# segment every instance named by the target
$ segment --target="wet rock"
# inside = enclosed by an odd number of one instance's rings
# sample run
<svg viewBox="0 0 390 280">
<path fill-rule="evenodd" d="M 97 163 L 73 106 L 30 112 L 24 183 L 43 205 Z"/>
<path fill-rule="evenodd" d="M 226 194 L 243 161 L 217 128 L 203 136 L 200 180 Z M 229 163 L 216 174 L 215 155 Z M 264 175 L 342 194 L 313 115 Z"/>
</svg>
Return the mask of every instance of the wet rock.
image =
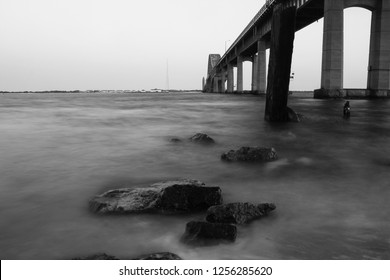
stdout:
<svg viewBox="0 0 390 280">
<path fill-rule="evenodd" d="M 177 255 L 173 253 L 167 252 L 158 252 L 160 253 L 156 253 L 145 255 L 140 256 L 134 259 L 135 260 L 181 260 L 182 258 Z"/>
<path fill-rule="evenodd" d="M 234 242 L 236 238 L 237 234 L 237 230 L 236 226 L 230 224 L 224 223 L 212 223 L 201 221 L 192 221 L 187 223 L 184 235 L 182 237 L 182 242 L 193 245 L 212 245 L 217 244 L 221 242 Z"/>
<path fill-rule="evenodd" d="M 177 143 L 182 142 L 182 140 L 176 137 L 172 138 L 169 140 L 169 141 L 173 143 Z"/>
<path fill-rule="evenodd" d="M 207 186 L 202 182 L 195 180 L 186 180 L 170 181 L 156 183 L 145 188 L 126 188 L 111 190 L 106 192 L 91 199 L 89 203 L 90 209 L 94 212 L 103 214 L 108 213 L 118 213 L 116 214 L 133 213 L 164 212 L 191 212 L 205 210 L 212 206 L 221 204 L 222 200 L 221 189 L 217 186 Z"/>
<path fill-rule="evenodd" d="M 296 113 L 294 110 L 289 107 L 287 107 L 288 119 L 289 121 L 294 122 L 299 122 L 303 119 L 303 115 L 301 114 Z"/>
<path fill-rule="evenodd" d="M 200 133 L 198 133 L 196 134 L 190 138 L 190 141 L 203 144 L 211 144 L 215 143 L 214 139 L 213 139 L 209 136 L 206 134 Z"/>
<path fill-rule="evenodd" d="M 72 260 L 120 260 L 114 256 L 111 256 L 104 253 L 99 253 L 97 254 L 91 255 L 84 257 L 75 258 Z"/>
<path fill-rule="evenodd" d="M 239 225 L 248 223 L 253 220 L 266 216 L 270 212 L 277 208 L 273 203 L 262 203 L 257 205 L 249 203 L 229 203 L 210 207 L 207 211 L 206 221 L 213 223 L 228 223 L 239 224 Z"/>
<path fill-rule="evenodd" d="M 252 162 L 259 161 L 267 162 L 276 160 L 278 157 L 275 149 L 273 148 L 255 147 L 241 147 L 240 149 L 236 150 L 231 150 L 228 152 L 221 155 L 221 159 L 227 161 L 248 161 Z"/>
</svg>

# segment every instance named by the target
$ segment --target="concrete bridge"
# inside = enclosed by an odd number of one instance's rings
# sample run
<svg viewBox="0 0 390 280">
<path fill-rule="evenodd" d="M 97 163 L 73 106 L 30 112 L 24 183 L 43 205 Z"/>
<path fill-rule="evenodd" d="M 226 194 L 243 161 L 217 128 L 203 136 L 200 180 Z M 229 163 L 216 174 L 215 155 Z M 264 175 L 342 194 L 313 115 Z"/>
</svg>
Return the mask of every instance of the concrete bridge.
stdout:
<svg viewBox="0 0 390 280">
<path fill-rule="evenodd" d="M 296 17 L 295 32 L 324 17 L 322 60 L 321 88 L 315 90 L 314 96 L 318 98 L 341 97 L 390 97 L 390 0 L 267 0 L 265 4 L 250 22 L 222 57 L 218 54 L 209 54 L 208 71 L 203 90 L 207 92 L 226 92 L 230 93 L 234 91 L 234 67 L 237 67 L 237 92 L 243 92 L 243 61 L 252 61 L 252 91 L 261 94 L 265 94 L 267 85 L 266 68 L 266 49 L 270 48 L 273 11 L 274 6 L 279 3 L 286 7 L 296 6 Z M 368 71 L 367 88 L 350 90 L 343 88 L 343 67 L 344 45 L 343 39 L 344 17 L 343 10 L 350 7 L 360 7 L 370 10 L 372 15 Z"/>
</svg>

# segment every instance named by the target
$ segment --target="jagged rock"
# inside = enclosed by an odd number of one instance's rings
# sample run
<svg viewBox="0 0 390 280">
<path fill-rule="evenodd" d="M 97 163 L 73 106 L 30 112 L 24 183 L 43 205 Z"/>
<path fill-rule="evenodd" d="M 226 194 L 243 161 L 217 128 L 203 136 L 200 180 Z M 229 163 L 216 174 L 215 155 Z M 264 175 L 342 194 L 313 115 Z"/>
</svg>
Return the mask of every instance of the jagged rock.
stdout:
<svg viewBox="0 0 390 280">
<path fill-rule="evenodd" d="M 227 161 L 267 161 L 265 162 L 277 160 L 276 159 L 278 158 L 275 148 L 253 147 L 241 147 L 240 149 L 236 150 L 231 150 L 228 152 L 221 155 L 221 159 Z"/>
<path fill-rule="evenodd" d="M 196 134 L 190 138 L 190 141 L 203 144 L 211 144 L 215 143 L 214 139 L 213 139 L 209 136 L 206 134 L 200 133 L 198 133 Z"/>
<path fill-rule="evenodd" d="M 135 260 L 181 260 L 182 258 L 177 255 L 173 253 L 167 252 L 159 252 L 161 253 L 156 253 L 145 255 L 140 256 L 134 259 Z"/>
<path fill-rule="evenodd" d="M 171 181 L 155 183 L 145 188 L 126 188 L 111 190 L 97 196 L 90 200 L 89 205 L 92 211 L 98 213 L 135 213 L 158 212 L 191 212 L 205 210 L 212 206 L 221 204 L 222 200 L 221 189 L 217 186 L 207 186 L 202 182 L 195 180 L 186 180 Z"/>
<path fill-rule="evenodd" d="M 262 203 L 257 205 L 249 203 L 229 203 L 210 207 L 207 211 L 206 221 L 214 223 L 224 223 L 243 224 L 248 223 L 254 219 L 258 219 L 266 215 L 270 212 L 277 208 L 273 203 Z"/>
<path fill-rule="evenodd" d="M 97 254 L 91 255 L 84 257 L 75 258 L 72 260 L 120 260 L 114 256 L 111 256 L 104 253 L 99 253 Z"/>
<path fill-rule="evenodd" d="M 212 223 L 201 221 L 192 221 L 187 223 L 185 232 L 182 237 L 182 241 L 188 244 L 197 245 L 211 245 L 223 241 L 234 242 L 236 238 L 237 234 L 237 229 L 235 225 L 224 223 Z"/>
<path fill-rule="evenodd" d="M 287 107 L 287 109 L 288 117 L 289 121 L 294 122 L 300 122 L 302 118 L 303 120 L 303 115 L 297 113 L 292 109 L 289 107 Z"/>
</svg>

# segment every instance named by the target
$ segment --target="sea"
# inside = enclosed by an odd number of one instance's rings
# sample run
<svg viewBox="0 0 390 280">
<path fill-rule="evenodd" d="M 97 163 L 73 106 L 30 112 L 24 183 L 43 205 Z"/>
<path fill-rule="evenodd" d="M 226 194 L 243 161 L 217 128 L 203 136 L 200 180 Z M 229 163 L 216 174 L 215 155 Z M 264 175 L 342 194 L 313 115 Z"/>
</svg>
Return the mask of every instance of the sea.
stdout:
<svg viewBox="0 0 390 280">
<path fill-rule="evenodd" d="M 294 94 L 289 97 L 289 106 L 304 116 L 300 123 L 269 123 L 264 120 L 265 97 L 255 95 L 209 94 L 196 92 L 178 93 L 5 93 L 0 96 L 0 258 L 4 260 L 65 260 L 103 252 L 121 259 L 131 259 L 143 254 L 169 251 L 189 260 L 232 259 L 278 260 L 339 259 L 390 259 L 390 99 L 350 100 L 351 117 L 345 120 L 342 115 L 344 100 L 320 100 Z M 172 215 L 150 214 L 116 215 L 98 215 L 89 211 L 88 202 L 94 196 L 111 189 L 127 187 L 143 187 L 157 182 L 182 178 L 197 179 L 211 186 L 221 186 L 224 202 L 276 203 L 277 209 L 268 216 L 239 227 L 236 242 L 210 246 L 189 246 L 180 241 L 188 221 L 204 219 L 204 213 Z M 274 147 L 280 159 L 267 163 L 227 163 L 220 160 L 221 153 L 244 146 Z M 207 133 L 217 144 L 205 146 L 190 142 L 189 138 L 198 132 Z M 180 138 L 182 142 L 172 142 L 171 138 Z"/>
</svg>

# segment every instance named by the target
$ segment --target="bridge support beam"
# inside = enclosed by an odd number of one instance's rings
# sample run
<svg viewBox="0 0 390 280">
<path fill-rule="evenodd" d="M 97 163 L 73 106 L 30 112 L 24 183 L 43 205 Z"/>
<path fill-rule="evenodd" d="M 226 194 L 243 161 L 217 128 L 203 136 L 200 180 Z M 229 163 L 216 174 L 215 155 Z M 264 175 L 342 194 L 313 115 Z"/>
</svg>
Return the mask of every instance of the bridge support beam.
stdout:
<svg viewBox="0 0 390 280">
<path fill-rule="evenodd" d="M 257 88 L 257 80 L 258 62 L 258 58 L 257 54 L 254 54 L 252 58 L 252 75 L 251 90 L 252 92 L 256 92 Z"/>
<path fill-rule="evenodd" d="M 243 91 L 243 57 L 240 55 L 238 55 L 237 58 L 237 91 L 238 93 L 242 93 Z"/>
<path fill-rule="evenodd" d="M 368 72 L 368 83 L 367 88 L 374 91 L 373 95 L 381 94 L 378 90 L 390 90 L 390 1 L 382 0 L 379 1 L 377 9 L 373 11 L 372 17 L 371 30 L 370 48 Z"/>
<path fill-rule="evenodd" d="M 259 94 L 265 94 L 266 92 L 266 78 L 267 80 L 266 73 L 266 66 L 267 68 L 266 61 L 266 45 L 264 40 L 259 40 L 257 45 L 258 45 L 257 66 L 258 67 L 256 75 L 256 80 L 257 84 L 256 89 Z"/>
<path fill-rule="evenodd" d="M 225 85 L 226 79 L 226 75 L 224 71 L 222 71 L 220 75 L 221 75 L 220 84 L 219 92 L 221 93 L 225 93 L 226 90 Z"/>
<path fill-rule="evenodd" d="M 284 8 L 282 4 L 277 4 L 274 8 L 272 23 L 270 56 L 269 67 L 268 81 L 266 99 L 265 116 L 265 120 L 269 121 L 278 122 L 289 121 L 289 115 L 287 106 L 289 87 L 291 66 L 293 49 L 293 45 L 295 34 L 296 10 L 295 6 Z"/>
<path fill-rule="evenodd" d="M 233 65 L 229 63 L 227 67 L 227 92 L 229 93 L 233 93 L 234 89 L 234 74 Z"/>
<path fill-rule="evenodd" d="M 217 93 L 218 92 L 218 88 L 219 80 L 217 76 L 215 76 L 212 82 L 213 88 L 213 93 Z"/>
</svg>

